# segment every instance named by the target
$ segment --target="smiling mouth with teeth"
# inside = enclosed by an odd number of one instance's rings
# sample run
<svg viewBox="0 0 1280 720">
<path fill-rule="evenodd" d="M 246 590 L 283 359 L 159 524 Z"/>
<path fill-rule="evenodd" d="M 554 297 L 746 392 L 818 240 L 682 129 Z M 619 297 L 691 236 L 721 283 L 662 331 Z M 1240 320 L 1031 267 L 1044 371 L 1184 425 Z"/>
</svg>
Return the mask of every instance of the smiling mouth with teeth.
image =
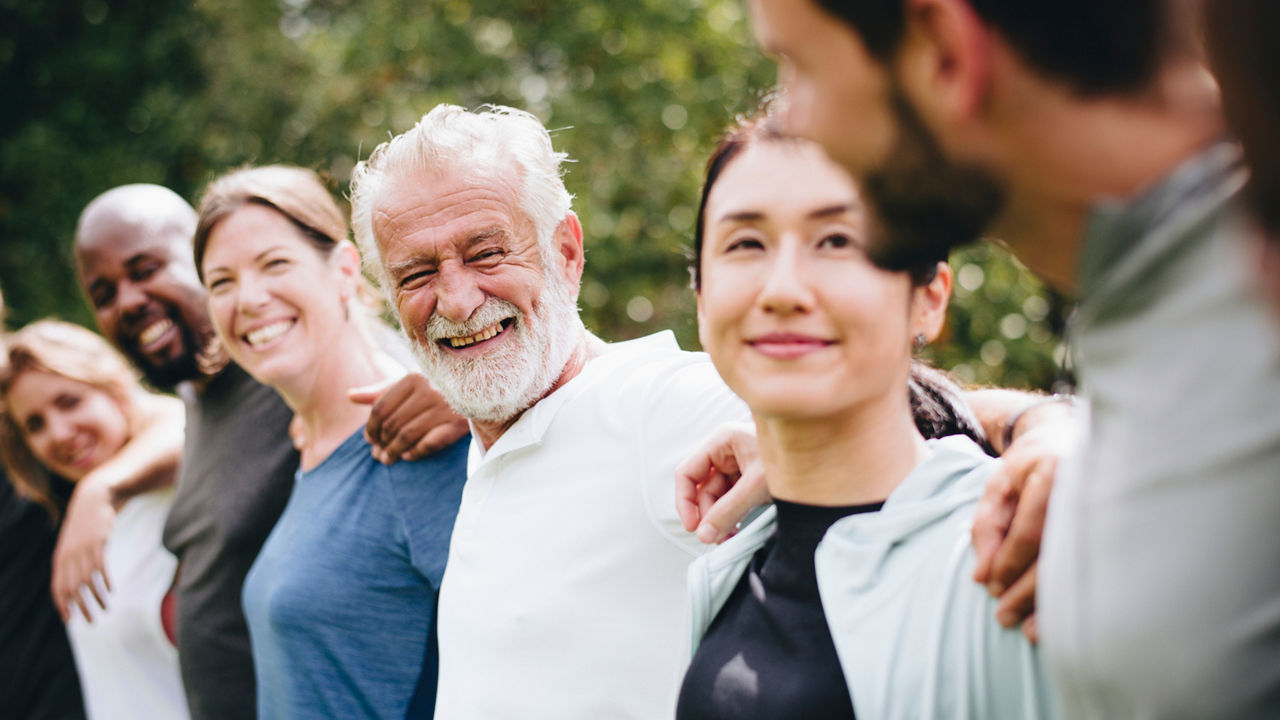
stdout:
<svg viewBox="0 0 1280 720">
<path fill-rule="evenodd" d="M 143 346 L 149 345 L 160 338 L 173 327 L 173 322 L 165 317 L 150 324 L 141 331 L 138 335 L 138 343 Z"/>
<path fill-rule="evenodd" d="M 467 347 L 483 341 L 488 340 L 502 333 L 507 327 L 510 321 L 504 320 L 469 336 L 442 338 L 438 342 L 447 346 L 455 349 Z"/>
<path fill-rule="evenodd" d="M 271 341 L 282 335 L 290 329 L 295 321 L 291 320 L 282 320 L 262 327 L 257 328 L 244 334 L 243 338 L 247 344 L 255 348 Z"/>
</svg>

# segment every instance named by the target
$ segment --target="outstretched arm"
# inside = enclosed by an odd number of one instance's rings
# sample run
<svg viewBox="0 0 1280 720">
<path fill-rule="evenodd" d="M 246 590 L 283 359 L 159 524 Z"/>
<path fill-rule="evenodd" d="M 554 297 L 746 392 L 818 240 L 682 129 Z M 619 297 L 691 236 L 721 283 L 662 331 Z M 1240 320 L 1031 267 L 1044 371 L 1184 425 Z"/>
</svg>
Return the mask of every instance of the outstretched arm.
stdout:
<svg viewBox="0 0 1280 720">
<path fill-rule="evenodd" d="M 54 552 L 51 589 L 55 603 L 64 620 L 69 619 L 72 602 L 78 605 L 86 619 L 91 621 L 90 608 L 79 591 L 86 586 L 99 606 L 105 609 L 106 603 L 92 579 L 97 572 L 101 574 L 104 587 L 109 590 L 111 585 L 103 564 L 103 549 L 112 530 L 118 509 L 136 495 L 174 484 L 181 457 L 185 423 L 184 409 L 181 401 L 169 396 L 142 394 L 137 401 L 142 427 L 117 454 L 94 469 L 78 482 L 69 502 Z"/>
</svg>

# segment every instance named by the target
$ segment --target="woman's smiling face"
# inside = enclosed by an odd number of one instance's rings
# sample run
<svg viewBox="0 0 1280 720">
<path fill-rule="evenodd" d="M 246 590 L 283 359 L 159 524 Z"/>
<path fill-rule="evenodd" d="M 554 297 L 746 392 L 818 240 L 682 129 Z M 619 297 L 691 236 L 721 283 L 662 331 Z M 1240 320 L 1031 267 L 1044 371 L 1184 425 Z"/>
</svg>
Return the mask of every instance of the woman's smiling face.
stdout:
<svg viewBox="0 0 1280 720">
<path fill-rule="evenodd" d="M 37 369 L 22 371 L 13 381 L 6 396 L 10 414 L 35 458 L 52 472 L 69 480 L 77 481 L 117 453 L 129 438 L 129 422 L 119 401 L 98 387 L 51 372 Z"/>
<path fill-rule="evenodd" d="M 209 297 L 209 313 L 232 359 L 260 382 L 276 388 L 316 372 L 316 358 L 326 352 L 334 352 L 345 318 L 345 303 L 351 292 L 355 268 L 354 252 L 341 245 L 325 258 L 283 213 L 260 203 L 248 203 L 216 224 L 210 232 L 202 264 Z"/>
<path fill-rule="evenodd" d="M 883 271 L 871 264 L 865 253 L 868 219 L 852 179 L 813 143 L 760 139 L 752 141 L 727 163 L 707 196 L 698 305 L 700 340 L 729 386 L 747 402 L 757 417 L 822 418 L 896 392 L 905 398 L 912 339 L 916 333 L 936 334 L 928 286 L 914 289 L 907 273 Z"/>
</svg>

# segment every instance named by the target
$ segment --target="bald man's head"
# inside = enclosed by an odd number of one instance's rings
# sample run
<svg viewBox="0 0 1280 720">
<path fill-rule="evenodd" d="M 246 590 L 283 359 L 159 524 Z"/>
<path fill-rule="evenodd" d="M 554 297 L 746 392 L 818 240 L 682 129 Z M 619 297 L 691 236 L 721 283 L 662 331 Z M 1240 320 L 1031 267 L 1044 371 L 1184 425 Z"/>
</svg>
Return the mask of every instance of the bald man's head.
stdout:
<svg viewBox="0 0 1280 720">
<path fill-rule="evenodd" d="M 191 247 L 197 216 L 192 207 L 177 194 L 161 186 L 140 184 L 115 187 L 92 200 L 82 213 L 76 229 L 75 254 L 81 287 L 90 301 L 102 333 L 133 361 L 156 387 L 169 387 L 201 375 L 199 359 L 216 341 L 207 312 L 205 292 L 196 274 Z"/>
</svg>

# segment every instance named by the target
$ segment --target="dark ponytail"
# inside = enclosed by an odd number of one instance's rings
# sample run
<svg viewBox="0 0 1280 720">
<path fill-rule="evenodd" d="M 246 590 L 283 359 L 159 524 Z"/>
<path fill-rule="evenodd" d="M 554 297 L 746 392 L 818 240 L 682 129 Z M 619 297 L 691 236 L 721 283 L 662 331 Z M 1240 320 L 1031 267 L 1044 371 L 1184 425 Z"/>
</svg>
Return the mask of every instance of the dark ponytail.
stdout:
<svg viewBox="0 0 1280 720">
<path fill-rule="evenodd" d="M 930 439 L 959 434 L 969 437 L 991 456 L 997 455 L 958 386 L 945 373 L 918 360 L 913 360 L 909 382 L 909 395 L 911 408 L 917 429 L 926 439 Z"/>
</svg>

